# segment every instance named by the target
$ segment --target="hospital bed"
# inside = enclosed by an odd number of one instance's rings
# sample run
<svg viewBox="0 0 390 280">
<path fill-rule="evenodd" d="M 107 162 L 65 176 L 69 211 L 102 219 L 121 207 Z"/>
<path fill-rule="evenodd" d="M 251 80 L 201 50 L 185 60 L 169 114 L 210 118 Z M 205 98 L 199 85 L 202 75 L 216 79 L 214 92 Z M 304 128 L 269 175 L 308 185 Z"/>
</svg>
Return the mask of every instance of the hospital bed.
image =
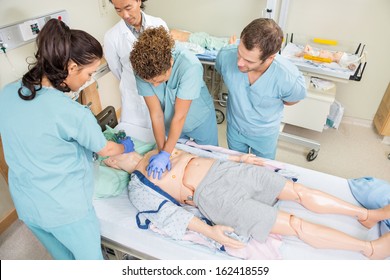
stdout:
<svg viewBox="0 0 390 280">
<path fill-rule="evenodd" d="M 166 260 L 179 259 L 183 260 L 196 259 L 236 259 L 225 252 L 188 241 L 176 241 L 150 230 L 138 229 L 136 222 L 137 211 L 128 198 L 126 189 L 118 196 L 94 200 L 94 206 L 101 225 L 102 247 L 107 259 L 162 259 Z M 279 201 L 277 205 L 279 209 L 293 214 L 304 219 L 338 229 L 360 239 L 371 240 L 378 238 L 380 231 L 379 226 L 375 226 L 369 231 L 353 218 L 345 216 L 326 214 L 316 214 L 307 210 L 295 202 Z M 351 192 L 346 179 L 284 163 L 274 162 L 274 164 L 288 171 L 296 177 L 300 183 L 327 192 L 352 203 L 358 205 Z M 280 237 L 277 249 L 279 259 L 314 259 L 318 260 L 343 259 L 353 260 L 366 258 L 359 253 L 341 250 L 323 249 L 316 249 L 294 237 Z M 146 141 L 151 140 L 142 138 L 143 132 L 119 123 L 117 129 L 124 129 L 128 135 Z"/>
</svg>

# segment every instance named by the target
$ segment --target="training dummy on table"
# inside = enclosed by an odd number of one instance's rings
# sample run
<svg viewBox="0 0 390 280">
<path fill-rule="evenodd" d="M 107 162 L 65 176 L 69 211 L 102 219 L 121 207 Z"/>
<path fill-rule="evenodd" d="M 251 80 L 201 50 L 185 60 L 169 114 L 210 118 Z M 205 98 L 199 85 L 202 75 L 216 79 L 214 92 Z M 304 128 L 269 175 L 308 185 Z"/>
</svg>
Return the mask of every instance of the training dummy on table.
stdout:
<svg viewBox="0 0 390 280">
<path fill-rule="evenodd" d="M 271 19 L 260 18 L 253 21 L 246 26 L 241 33 L 239 45 L 230 45 L 223 48 L 219 51 L 216 62 L 216 70 L 220 73 L 229 92 L 229 97 L 227 101 L 227 140 L 229 149 L 245 153 L 250 152 L 258 156 L 271 159 L 275 158 L 277 143 L 284 106 L 293 105 L 306 97 L 305 81 L 302 75 L 294 64 L 278 54 L 283 40 L 283 33 L 279 26 Z"/>
<path fill-rule="evenodd" d="M 103 53 L 101 45 L 94 37 L 84 31 L 71 29 L 63 22 L 52 18 L 45 25 L 37 36 L 37 49 L 35 55 L 36 60 L 31 64 L 28 72 L 18 81 L 5 86 L 0 92 L 0 133 L 3 143 L 5 159 L 9 167 L 9 188 L 18 216 L 45 247 L 54 259 L 102 259 L 99 223 L 92 204 L 94 184 L 92 160 L 92 151 L 102 156 L 110 156 L 132 151 L 134 145 L 130 138 L 124 138 L 120 144 L 106 140 L 91 110 L 70 98 L 64 93 L 77 90 L 90 79 L 100 64 Z"/>
<path fill-rule="evenodd" d="M 120 81 L 119 86 L 121 94 L 121 115 L 120 119 L 121 123 L 129 124 L 133 126 L 144 128 L 145 133 L 149 138 L 153 139 L 153 134 L 151 128 L 151 124 L 148 109 L 143 98 L 138 95 L 136 83 L 132 67 L 129 60 L 129 55 L 132 49 L 133 44 L 144 30 L 150 27 L 163 26 L 168 29 L 167 24 L 160 18 L 154 17 L 143 12 L 146 0 L 110 0 L 116 12 L 121 20 L 105 33 L 104 40 L 104 55 L 112 74 Z"/>
<path fill-rule="evenodd" d="M 169 157 L 179 138 L 192 138 L 197 144 L 218 145 L 218 133 L 214 106 L 212 98 L 203 79 L 203 67 L 198 59 L 186 49 L 174 48 L 174 41 L 164 27 L 158 27 L 145 30 L 134 45 L 130 58 L 136 77 L 138 93 L 144 97 L 147 104 L 152 122 L 153 131 L 159 153 L 151 158 L 148 170 L 159 178 L 166 169 L 170 169 L 171 165 Z"/>
<path fill-rule="evenodd" d="M 180 240 L 187 229 L 200 233 L 227 247 L 239 248 L 246 245 L 235 239 L 229 237 L 232 232 L 241 236 L 253 238 L 262 243 L 270 233 L 296 236 L 313 247 L 346 250 L 361 252 L 364 256 L 374 259 L 382 259 L 390 256 L 390 232 L 373 241 L 360 240 L 334 229 L 306 221 L 289 213 L 283 212 L 274 207 L 276 200 L 289 200 L 296 201 L 309 210 L 318 213 L 338 214 L 354 217 L 365 227 L 370 228 L 380 221 L 390 218 L 390 206 L 375 210 L 369 210 L 346 202 L 323 192 L 309 188 L 286 179 L 282 176 L 261 166 L 263 161 L 252 155 L 230 156 L 229 159 L 236 161 L 222 161 L 211 158 L 202 157 L 174 148 L 171 158 L 173 169 L 162 174 L 160 181 L 148 176 L 146 169 L 150 158 L 159 151 L 155 150 L 142 156 L 134 152 L 109 158 L 104 161 L 109 166 L 132 173 L 128 189 L 130 202 L 151 222 L 173 238 Z M 204 216 L 215 224 L 210 226 L 171 201 L 196 206 Z M 174 199 L 167 199 L 168 195 Z"/>
<path fill-rule="evenodd" d="M 187 42 L 198 45 L 206 49 L 211 50 L 219 50 L 227 45 L 236 43 L 237 39 L 235 34 L 228 38 L 222 37 L 216 37 L 204 32 L 191 32 L 180 30 L 174 29 L 170 30 L 170 34 L 175 41 L 183 42 Z"/>
<path fill-rule="evenodd" d="M 333 62 L 337 63 L 342 67 L 347 68 L 351 70 L 355 70 L 357 66 L 356 63 L 358 60 L 356 55 L 348 55 L 347 53 L 339 51 L 334 51 L 314 49 L 313 47 L 309 45 L 305 45 L 305 46 L 302 52 L 299 52 L 295 54 L 298 57 L 305 57 L 305 55 L 309 55 L 309 57 L 308 58 L 316 62 L 316 61 L 321 62 L 329 62 L 327 63 Z"/>
</svg>

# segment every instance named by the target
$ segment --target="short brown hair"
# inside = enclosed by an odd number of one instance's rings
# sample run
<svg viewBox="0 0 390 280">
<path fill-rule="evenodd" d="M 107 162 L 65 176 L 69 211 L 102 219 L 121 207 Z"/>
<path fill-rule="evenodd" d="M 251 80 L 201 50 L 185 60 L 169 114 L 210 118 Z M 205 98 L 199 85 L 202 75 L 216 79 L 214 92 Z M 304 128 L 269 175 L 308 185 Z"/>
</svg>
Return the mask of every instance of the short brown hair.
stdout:
<svg viewBox="0 0 390 280">
<path fill-rule="evenodd" d="M 133 49 L 130 54 L 130 60 L 134 71 L 136 75 L 145 80 L 149 80 L 165 73 L 171 67 L 172 49 L 174 46 L 174 41 L 167 30 L 162 26 L 158 27 L 148 28 L 143 32 L 133 46 Z"/>
<path fill-rule="evenodd" d="M 283 40 L 283 33 L 280 27 L 276 23 L 273 19 L 265 18 L 260 18 L 254 20 L 245 27 L 242 32 L 240 38 L 246 49 L 251 50 L 254 48 L 258 48 L 261 52 L 260 60 L 266 60 L 270 56 L 276 53 L 280 50 Z"/>
</svg>

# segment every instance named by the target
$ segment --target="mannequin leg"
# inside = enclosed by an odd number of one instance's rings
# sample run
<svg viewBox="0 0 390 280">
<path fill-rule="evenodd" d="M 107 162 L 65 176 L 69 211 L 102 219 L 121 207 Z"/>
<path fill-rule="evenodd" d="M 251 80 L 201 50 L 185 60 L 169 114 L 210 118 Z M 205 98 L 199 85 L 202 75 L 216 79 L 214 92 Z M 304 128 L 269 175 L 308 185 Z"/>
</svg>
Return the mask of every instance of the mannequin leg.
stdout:
<svg viewBox="0 0 390 280">
<path fill-rule="evenodd" d="M 189 32 L 180 30 L 172 29 L 170 32 L 171 35 L 174 40 L 177 40 L 181 42 L 187 42 L 189 41 L 189 37 L 191 33 Z"/>
<path fill-rule="evenodd" d="M 390 205 L 383 208 L 369 210 L 359 206 L 354 205 L 324 192 L 306 187 L 300 184 L 288 181 L 286 185 L 278 197 L 281 200 L 292 200 L 297 202 L 309 210 L 316 213 L 339 214 L 356 217 L 363 226 L 370 228 L 380 221 L 390 218 Z"/>
<path fill-rule="evenodd" d="M 324 226 L 311 223 L 287 213 L 280 211 L 271 232 L 276 234 L 297 236 L 301 240 L 315 248 L 324 249 L 335 249 L 355 251 L 356 252 L 360 252 L 369 258 L 382 259 L 390 256 L 390 233 L 383 236 L 373 242 L 360 240 L 337 230 Z"/>
</svg>

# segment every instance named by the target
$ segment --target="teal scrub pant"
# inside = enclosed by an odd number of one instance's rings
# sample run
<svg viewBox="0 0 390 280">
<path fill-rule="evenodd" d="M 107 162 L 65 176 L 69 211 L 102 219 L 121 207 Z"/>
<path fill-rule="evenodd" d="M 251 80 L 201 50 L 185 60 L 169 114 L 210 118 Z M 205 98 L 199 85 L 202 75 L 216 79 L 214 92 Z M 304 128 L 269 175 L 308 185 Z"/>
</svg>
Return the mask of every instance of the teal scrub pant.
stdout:
<svg viewBox="0 0 390 280">
<path fill-rule="evenodd" d="M 74 223 L 68 224 L 62 226 L 46 228 L 26 223 L 28 227 L 49 252 L 54 259 L 59 260 L 102 260 L 103 258 L 101 249 L 100 228 L 99 221 L 93 209 L 88 215 Z"/>
<path fill-rule="evenodd" d="M 209 115 L 207 119 L 200 125 L 191 131 L 182 133 L 183 134 L 179 137 L 181 138 L 188 139 L 193 139 L 197 144 L 202 145 L 211 145 L 218 146 L 218 131 L 216 118 L 215 111 L 211 110 Z"/>
<path fill-rule="evenodd" d="M 236 129 L 232 128 L 228 124 L 227 129 L 227 141 L 229 149 L 237 151 L 244 153 L 251 153 L 257 156 L 270 159 L 275 159 L 277 143 L 279 134 L 279 132 L 269 135 L 265 136 L 246 136 L 237 131 Z"/>
</svg>

